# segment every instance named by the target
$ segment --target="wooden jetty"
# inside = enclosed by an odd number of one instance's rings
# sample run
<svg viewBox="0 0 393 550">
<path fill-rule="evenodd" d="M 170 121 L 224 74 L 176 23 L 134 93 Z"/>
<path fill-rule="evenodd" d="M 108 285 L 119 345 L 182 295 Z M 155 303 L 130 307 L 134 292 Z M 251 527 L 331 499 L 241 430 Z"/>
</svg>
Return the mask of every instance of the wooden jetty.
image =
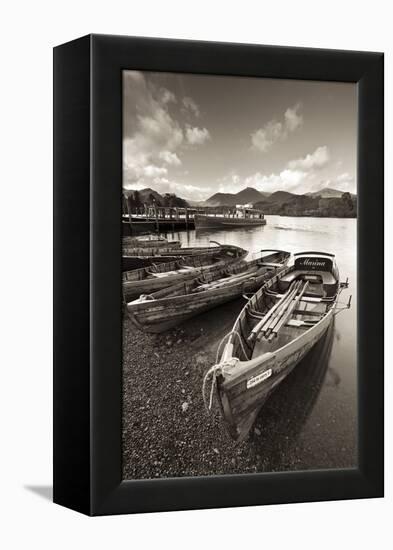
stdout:
<svg viewBox="0 0 393 550">
<path fill-rule="evenodd" d="M 194 217 L 198 210 L 197 208 L 174 207 L 166 206 L 167 207 L 160 206 L 155 203 L 148 205 L 148 204 L 138 207 L 133 206 L 129 199 L 123 200 L 123 209 L 122 222 L 123 235 L 130 235 L 148 232 L 162 232 L 195 228 Z"/>
<path fill-rule="evenodd" d="M 123 222 L 128 225 L 130 229 L 130 233 L 137 232 L 141 230 L 162 232 L 189 229 L 195 229 L 194 216 L 198 213 L 198 209 L 194 208 L 166 207 L 152 206 L 145 206 L 147 207 L 134 208 L 130 216 L 129 214 L 123 215 Z"/>
</svg>

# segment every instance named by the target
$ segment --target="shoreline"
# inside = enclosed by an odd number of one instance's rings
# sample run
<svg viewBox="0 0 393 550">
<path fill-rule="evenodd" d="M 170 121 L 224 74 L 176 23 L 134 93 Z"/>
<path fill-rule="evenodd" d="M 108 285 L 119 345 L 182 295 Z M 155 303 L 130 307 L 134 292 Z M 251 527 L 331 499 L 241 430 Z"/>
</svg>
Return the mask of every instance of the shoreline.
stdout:
<svg viewBox="0 0 393 550">
<path fill-rule="evenodd" d="M 305 469 L 353 467 L 356 456 L 350 451 L 335 453 L 321 452 L 327 434 L 322 433 L 315 450 L 308 449 L 308 441 L 299 441 L 299 436 L 315 404 L 320 388 L 316 392 L 310 376 L 314 376 L 314 364 L 300 368 L 301 364 L 288 376 L 269 399 L 247 438 L 236 445 L 228 434 L 216 406 L 213 415 L 206 412 L 201 392 L 203 375 L 214 362 L 218 343 L 232 322 L 235 308 L 241 308 L 241 304 L 223 306 L 214 334 L 207 326 L 213 312 L 208 312 L 169 332 L 155 335 L 139 332 L 124 315 L 123 332 L 123 479 L 150 479 L 155 478 L 272 472 Z"/>
</svg>

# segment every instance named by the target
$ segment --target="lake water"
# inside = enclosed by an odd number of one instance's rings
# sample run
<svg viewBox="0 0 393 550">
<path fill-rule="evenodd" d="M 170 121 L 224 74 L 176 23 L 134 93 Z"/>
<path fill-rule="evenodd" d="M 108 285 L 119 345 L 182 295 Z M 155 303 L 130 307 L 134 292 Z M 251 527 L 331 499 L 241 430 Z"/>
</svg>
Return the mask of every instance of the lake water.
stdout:
<svg viewBox="0 0 393 550">
<path fill-rule="evenodd" d="M 335 254 L 342 282 L 349 278 L 349 289 L 342 292 L 340 300 L 346 303 L 352 293 L 351 309 L 343 311 L 336 316 L 334 325 L 323 338 L 280 386 L 265 405 L 256 423 L 259 436 L 257 440 L 251 440 L 252 452 L 258 457 L 258 446 L 263 446 L 263 455 L 266 462 L 267 449 L 270 449 L 268 464 L 263 466 L 271 471 L 288 469 L 335 468 L 355 467 L 357 463 L 357 395 L 356 322 L 357 312 L 356 267 L 357 219 L 344 219 L 266 216 L 267 226 L 221 230 L 177 232 L 168 234 L 167 237 L 181 240 L 183 246 L 207 245 L 211 239 L 224 244 L 233 244 L 248 249 L 250 258 L 262 249 L 277 248 L 292 252 L 311 251 L 321 251 Z M 209 345 L 215 349 L 223 335 L 231 328 L 237 314 L 244 305 L 244 300 L 238 300 L 199 317 L 189 322 L 203 327 L 210 335 Z"/>
</svg>

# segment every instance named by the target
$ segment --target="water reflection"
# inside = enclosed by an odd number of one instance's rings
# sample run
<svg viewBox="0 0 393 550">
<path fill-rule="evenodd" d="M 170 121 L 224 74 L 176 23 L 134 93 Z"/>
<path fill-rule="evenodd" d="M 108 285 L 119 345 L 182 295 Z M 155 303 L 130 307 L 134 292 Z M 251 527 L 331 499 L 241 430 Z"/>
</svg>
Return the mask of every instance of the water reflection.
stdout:
<svg viewBox="0 0 393 550">
<path fill-rule="evenodd" d="M 326 377 L 333 342 L 334 320 L 322 338 L 279 386 L 265 404 L 258 416 L 250 440 L 250 447 L 258 462 L 263 463 L 263 469 L 276 470 L 286 469 L 286 463 L 292 455 L 291 450 L 296 443 L 299 435 L 312 412 Z"/>
</svg>

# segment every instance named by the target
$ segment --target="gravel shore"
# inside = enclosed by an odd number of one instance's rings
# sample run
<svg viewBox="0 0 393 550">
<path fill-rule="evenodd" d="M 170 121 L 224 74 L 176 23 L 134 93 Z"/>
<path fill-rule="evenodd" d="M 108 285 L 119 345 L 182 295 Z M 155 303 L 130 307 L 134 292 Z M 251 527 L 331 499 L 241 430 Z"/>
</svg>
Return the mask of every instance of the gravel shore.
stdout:
<svg viewBox="0 0 393 550">
<path fill-rule="evenodd" d="M 336 423 L 334 410 L 329 412 L 329 419 L 313 418 L 309 429 L 313 439 L 298 437 L 315 404 L 327 369 L 320 360 L 320 350 L 315 350 L 315 359 L 321 366 L 317 373 L 313 359 L 304 365 L 300 364 L 268 401 L 264 408 L 262 418 L 257 420 L 248 438 L 240 444 L 235 444 L 227 433 L 217 409 L 212 415 L 207 413 L 201 393 L 203 375 L 215 361 L 217 346 L 223 335 L 230 330 L 234 317 L 244 304 L 236 302 L 198 317 L 167 333 L 156 335 L 143 333 L 134 327 L 126 315 L 124 319 L 123 332 L 123 479 L 137 479 L 261 472 L 314 468 L 348 467 L 354 464 L 355 446 L 347 447 L 352 435 L 340 432 Z M 335 437 L 333 452 L 327 444 L 327 438 Z"/>
<path fill-rule="evenodd" d="M 123 478 L 143 478 L 189 476 L 255 471 L 255 462 L 246 450 L 247 444 L 236 446 L 227 434 L 218 414 L 209 415 L 205 409 L 201 392 L 203 373 L 215 362 L 215 354 L 202 330 L 192 331 L 182 328 L 159 335 L 146 334 L 139 331 L 125 317 L 124 324 L 123 390 Z"/>
</svg>

